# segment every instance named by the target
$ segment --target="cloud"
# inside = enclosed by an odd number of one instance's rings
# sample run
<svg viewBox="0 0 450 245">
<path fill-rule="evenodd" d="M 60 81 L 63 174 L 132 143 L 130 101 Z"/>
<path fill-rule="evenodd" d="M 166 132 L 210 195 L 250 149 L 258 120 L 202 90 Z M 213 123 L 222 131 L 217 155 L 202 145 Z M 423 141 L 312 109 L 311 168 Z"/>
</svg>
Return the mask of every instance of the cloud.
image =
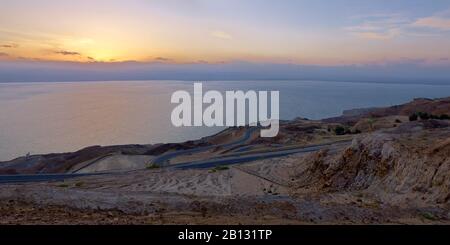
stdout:
<svg viewBox="0 0 450 245">
<path fill-rule="evenodd" d="M 90 56 L 85 56 L 82 54 L 78 52 L 72 51 L 62 50 L 58 50 L 60 51 L 54 51 L 54 53 L 59 54 L 65 56 L 70 56 L 75 58 L 73 59 L 84 59 L 89 62 L 91 62 L 96 61 L 94 57 Z M 111 61 L 113 61 L 112 59 Z"/>
<path fill-rule="evenodd" d="M 424 27 L 442 30 L 450 30 L 450 18 L 436 17 L 427 17 L 425 18 L 421 18 L 414 22 L 413 25 L 413 26 L 420 27 Z"/>
<path fill-rule="evenodd" d="M 163 62 L 168 62 L 172 61 L 172 59 L 163 57 L 157 57 L 153 60 Z"/>
<path fill-rule="evenodd" d="M 444 11 L 438 12 L 430 16 L 425 17 L 417 19 L 415 22 L 413 22 L 411 26 L 415 27 L 419 27 L 446 31 L 450 30 L 450 9 Z"/>
<path fill-rule="evenodd" d="M 16 44 L 0 44 L 0 48 L 16 48 L 19 46 Z"/>
<path fill-rule="evenodd" d="M 360 38 L 375 40 L 387 40 L 395 38 L 402 35 L 427 37 L 430 36 L 442 35 L 442 31 L 450 31 L 450 9 L 445 11 L 439 12 L 432 15 L 417 19 L 409 18 L 401 14 L 379 14 L 362 16 L 362 15 L 350 17 L 351 21 L 359 21 L 354 26 L 350 26 L 345 28 L 346 31 Z"/>
<path fill-rule="evenodd" d="M 359 32 L 355 34 L 360 37 L 360 38 L 376 40 L 388 40 L 393 38 L 399 35 L 400 31 L 396 29 L 392 29 L 385 32 Z"/>
<path fill-rule="evenodd" d="M 213 31 L 211 34 L 211 36 L 221 39 L 223 39 L 230 40 L 234 38 L 229 34 L 223 31 L 219 31 L 220 30 L 216 31 Z"/>
<path fill-rule="evenodd" d="M 5 57 L 9 56 L 9 54 L 2 52 L 0 52 L 0 57 Z"/>
<path fill-rule="evenodd" d="M 62 50 L 60 51 L 55 51 L 56 54 L 59 54 L 69 56 L 78 56 L 82 55 L 78 52 L 75 52 Z"/>
<path fill-rule="evenodd" d="M 355 35 L 360 38 L 366 39 L 379 40 L 387 40 L 392 39 L 398 36 L 402 33 L 402 29 L 408 25 L 409 23 L 408 19 L 399 14 L 375 14 L 377 15 L 358 16 L 351 19 L 361 22 L 353 26 L 346 27 L 345 30 Z"/>
</svg>

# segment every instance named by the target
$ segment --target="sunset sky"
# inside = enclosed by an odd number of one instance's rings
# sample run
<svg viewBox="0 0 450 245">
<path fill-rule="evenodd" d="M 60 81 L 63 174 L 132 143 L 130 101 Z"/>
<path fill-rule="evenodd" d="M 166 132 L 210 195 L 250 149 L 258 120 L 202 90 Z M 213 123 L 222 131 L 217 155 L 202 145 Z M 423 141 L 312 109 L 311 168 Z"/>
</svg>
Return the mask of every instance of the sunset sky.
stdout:
<svg viewBox="0 0 450 245">
<path fill-rule="evenodd" d="M 37 60 L 90 62 L 151 61 L 166 63 L 213 63 L 235 61 L 325 65 L 380 63 L 407 60 L 417 60 L 429 64 L 447 63 L 450 56 L 450 0 L 376 0 L 372 1 L 358 0 L 295 0 L 272 1 L 266 0 L 129 0 L 125 1 L 111 0 L 40 0 L 36 1 L 20 0 L 1 0 L 0 19 L 0 60 Z"/>
<path fill-rule="evenodd" d="M 231 0 L 40 0 L 1 0 L 0 8 L 0 82 L 120 80 L 149 80 L 153 79 L 180 80 L 258 80 L 263 79 L 369 81 L 436 83 L 450 84 L 450 1 L 446 0 Z"/>
</svg>

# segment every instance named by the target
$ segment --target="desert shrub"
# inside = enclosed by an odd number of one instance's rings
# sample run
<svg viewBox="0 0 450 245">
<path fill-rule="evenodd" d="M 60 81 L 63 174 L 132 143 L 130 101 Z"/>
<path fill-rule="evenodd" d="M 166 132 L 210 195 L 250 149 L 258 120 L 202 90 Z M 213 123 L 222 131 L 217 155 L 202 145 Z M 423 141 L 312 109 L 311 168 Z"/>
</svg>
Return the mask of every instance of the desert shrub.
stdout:
<svg viewBox="0 0 450 245">
<path fill-rule="evenodd" d="M 85 184 L 84 183 L 83 181 L 78 181 L 80 182 L 76 182 L 75 185 L 77 187 L 81 187 Z"/>
<path fill-rule="evenodd" d="M 375 122 L 375 118 L 368 118 L 367 121 L 369 125 L 371 131 L 373 131 L 374 127 L 373 127 Z"/>
<path fill-rule="evenodd" d="M 357 129 L 353 131 L 352 134 L 358 134 L 362 133 L 361 130 Z"/>
<path fill-rule="evenodd" d="M 218 171 L 227 170 L 230 168 L 228 166 L 218 165 L 220 166 L 216 166 L 214 169 Z"/>
<path fill-rule="evenodd" d="M 216 166 L 212 169 L 209 170 L 210 173 L 213 173 L 219 171 L 227 170 L 230 168 L 227 166 L 220 165 Z"/>
<path fill-rule="evenodd" d="M 334 129 L 334 133 L 337 135 L 345 135 L 347 130 L 342 126 L 336 126 Z"/>
<path fill-rule="evenodd" d="M 430 114 L 429 114 L 425 112 L 419 112 L 417 113 L 418 117 L 422 120 L 426 120 L 430 119 Z"/>
<path fill-rule="evenodd" d="M 146 169 L 156 169 L 160 168 L 160 166 L 154 163 L 150 163 L 152 164 L 148 164 L 146 167 Z"/>
<path fill-rule="evenodd" d="M 417 121 L 418 117 L 418 116 L 415 112 L 413 115 L 412 113 L 409 117 L 409 121 Z"/>
<path fill-rule="evenodd" d="M 63 184 L 58 184 L 57 187 L 65 188 L 69 187 L 69 185 L 65 183 L 61 183 Z"/>
<path fill-rule="evenodd" d="M 436 216 L 429 212 L 424 212 L 420 214 L 423 216 L 421 217 L 424 217 L 426 219 L 436 221 L 434 220 L 438 220 L 438 218 Z"/>
<path fill-rule="evenodd" d="M 441 120 L 450 120 L 450 116 L 446 114 L 441 114 L 440 116 L 432 114 L 430 114 L 423 112 L 417 112 L 415 113 L 410 115 L 409 118 L 410 121 L 415 121 L 419 118 L 422 120 L 434 119 Z"/>
</svg>

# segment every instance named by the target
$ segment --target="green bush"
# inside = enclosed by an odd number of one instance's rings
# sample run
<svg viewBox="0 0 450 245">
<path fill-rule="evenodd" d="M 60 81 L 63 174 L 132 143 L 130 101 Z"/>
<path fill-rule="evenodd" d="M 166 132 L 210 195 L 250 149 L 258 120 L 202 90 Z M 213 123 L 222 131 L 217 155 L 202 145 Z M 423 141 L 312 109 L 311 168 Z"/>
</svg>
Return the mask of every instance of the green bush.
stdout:
<svg viewBox="0 0 450 245">
<path fill-rule="evenodd" d="M 148 164 L 146 167 L 146 169 L 156 169 L 160 168 L 160 166 L 154 163 L 150 163 L 152 164 Z"/>
<path fill-rule="evenodd" d="M 412 113 L 409 117 L 409 121 L 417 121 L 418 117 L 418 116 L 415 112 L 413 115 Z"/>
<path fill-rule="evenodd" d="M 419 118 L 422 120 L 426 120 L 430 119 L 430 115 L 428 113 L 424 112 L 419 112 L 417 113 Z"/>
<path fill-rule="evenodd" d="M 436 115 L 430 114 L 430 119 L 440 119 L 440 116 Z"/>
<path fill-rule="evenodd" d="M 68 184 L 64 183 L 60 184 L 58 184 L 57 187 L 66 188 L 70 187 L 69 186 Z"/>
<path fill-rule="evenodd" d="M 75 185 L 77 187 L 81 187 L 85 184 L 84 183 L 83 181 L 78 181 L 80 182 L 76 182 Z"/>
<path fill-rule="evenodd" d="M 357 129 L 351 133 L 354 134 L 358 134 L 362 133 L 361 130 Z"/>
<path fill-rule="evenodd" d="M 345 135 L 346 133 L 346 129 L 342 126 L 336 126 L 334 129 L 334 133 L 337 135 Z"/>
<path fill-rule="evenodd" d="M 420 118 L 422 120 L 436 119 L 441 120 L 450 120 L 450 116 L 446 114 L 441 114 L 440 116 L 432 114 L 429 114 L 425 112 L 417 112 L 415 113 L 410 115 L 409 118 L 410 121 L 415 121 Z"/>
<path fill-rule="evenodd" d="M 213 172 L 211 173 L 219 171 L 227 170 L 230 168 L 227 166 L 219 165 L 215 167 L 208 172 Z"/>
<path fill-rule="evenodd" d="M 436 216 L 429 212 L 424 212 L 420 214 L 423 216 L 421 217 L 424 217 L 426 219 L 436 221 L 434 220 L 438 220 L 438 218 Z"/>
</svg>

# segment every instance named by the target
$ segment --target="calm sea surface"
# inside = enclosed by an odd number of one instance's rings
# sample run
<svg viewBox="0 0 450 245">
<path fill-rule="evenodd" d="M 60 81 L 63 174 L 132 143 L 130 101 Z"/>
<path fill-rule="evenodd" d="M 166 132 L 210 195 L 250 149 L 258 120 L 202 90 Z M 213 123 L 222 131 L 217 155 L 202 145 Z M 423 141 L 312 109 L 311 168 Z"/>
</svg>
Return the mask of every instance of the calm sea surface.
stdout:
<svg viewBox="0 0 450 245">
<path fill-rule="evenodd" d="M 120 82 L 82 82 L 60 83 L 0 83 L 0 161 L 27 154 L 74 151 L 87 146 L 96 145 L 129 144 L 133 143 L 142 144 L 172 142 L 180 142 L 199 138 L 218 132 L 223 128 L 194 127 L 190 128 L 175 128 L 171 125 L 170 114 L 175 105 L 169 103 L 172 92 L 182 89 L 192 91 L 194 82 L 170 81 L 122 81 Z M 216 82 L 204 82 L 204 90 L 213 89 L 221 91 L 230 90 L 280 90 L 280 111 L 282 119 L 292 119 L 298 116 L 317 119 L 340 115 L 346 109 L 379 106 L 388 106 L 407 102 L 416 97 L 426 97 L 433 98 L 450 96 L 450 86 L 440 85 L 355 83 L 309 81 L 247 81 L 243 82 L 231 81 Z"/>
</svg>

